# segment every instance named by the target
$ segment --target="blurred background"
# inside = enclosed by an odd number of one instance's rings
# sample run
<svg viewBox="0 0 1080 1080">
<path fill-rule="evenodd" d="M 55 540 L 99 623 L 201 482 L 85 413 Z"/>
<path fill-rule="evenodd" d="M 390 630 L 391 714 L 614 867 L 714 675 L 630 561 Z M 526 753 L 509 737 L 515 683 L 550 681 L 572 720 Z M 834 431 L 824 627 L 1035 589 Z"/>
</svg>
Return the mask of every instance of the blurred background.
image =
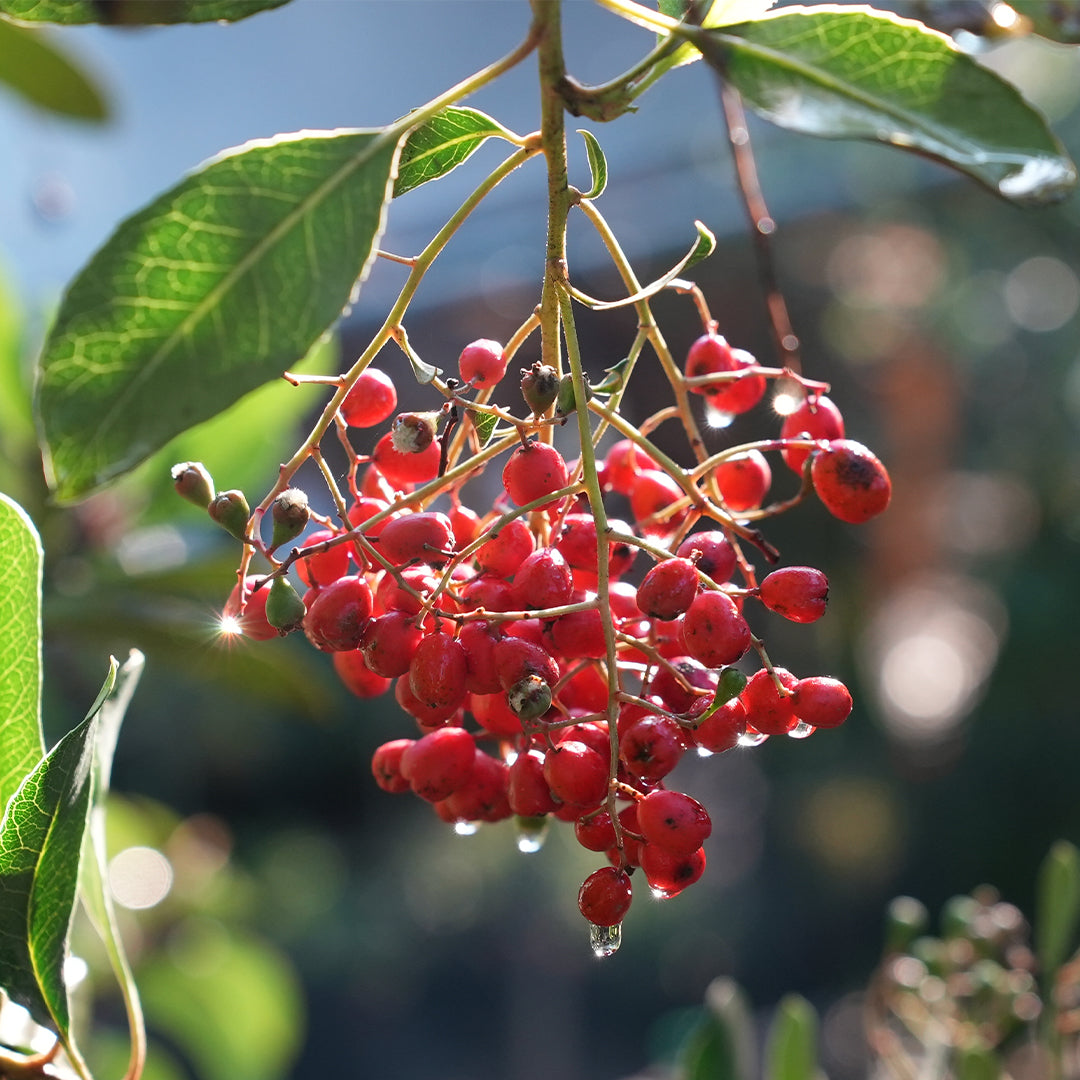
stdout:
<svg viewBox="0 0 1080 1080">
<path fill-rule="evenodd" d="M 520 856 L 509 823 L 459 838 L 416 799 L 395 799 L 375 789 L 367 762 L 378 743 L 413 733 L 392 700 L 357 701 L 303 640 L 219 646 L 213 622 L 233 581 L 235 547 L 171 490 L 169 465 L 203 459 L 219 484 L 260 498 L 322 404 L 315 391 L 270 386 L 176 444 L 112 491 L 65 510 L 47 503 L 29 408 L 33 357 L 64 285 L 122 219 L 216 151 L 280 131 L 385 124 L 516 45 L 528 25 L 527 5 L 503 0 L 396 3 L 299 0 L 232 26 L 49 29 L 46 39 L 89 73 L 109 106 L 104 123 L 76 122 L 0 93 L 0 144 L 7 148 L 0 201 L 0 488 L 27 506 L 45 540 L 46 718 L 51 742 L 76 723 L 99 686 L 108 654 L 141 648 L 148 663 L 116 757 L 113 870 L 152 1030 L 151 1076 L 243 1080 L 324 1076 L 613 1080 L 660 1069 L 689 1025 L 712 978 L 731 975 L 764 1013 L 787 991 L 801 992 L 823 1012 L 823 1065 L 834 1080 L 867 1075 L 860 997 L 881 951 L 883 909 L 895 894 L 916 895 L 931 909 L 985 881 L 1030 911 L 1036 868 L 1055 837 L 1080 838 L 1080 716 L 1071 674 L 1080 644 L 1080 346 L 1080 202 L 1023 212 L 936 166 L 879 147 L 824 143 L 750 123 L 765 194 L 779 226 L 773 249 L 809 377 L 830 382 L 852 437 L 872 446 L 892 473 L 894 501 L 887 515 L 855 531 L 810 502 L 767 527 L 786 563 L 819 565 L 833 584 L 828 615 L 812 628 L 759 618 L 772 655 L 797 674 L 836 674 L 852 687 L 857 708 L 843 729 L 683 763 L 675 777 L 714 817 L 705 878 L 673 902 L 636 901 L 616 957 L 595 961 L 574 898 L 595 861 L 556 828 L 539 854 Z M 691 245 L 695 217 L 719 234 L 720 250 L 693 271 L 725 336 L 772 364 L 770 337 L 711 76 L 700 63 L 677 72 L 640 100 L 639 115 L 592 129 L 609 157 L 610 185 L 600 204 L 644 280 L 664 272 Z M 542 172 L 537 164 L 502 186 L 437 261 L 407 319 L 410 340 L 424 359 L 451 369 L 462 346 L 478 336 L 505 340 L 537 302 L 544 209 Z M 1080 62 L 1072 48 L 1024 38 L 985 55 L 1043 110 L 1075 158 L 1080 152 Z M 568 67 L 581 81 L 604 81 L 629 66 L 649 44 L 643 33 L 577 0 L 565 5 Z M 384 249 L 413 255 L 501 155 L 488 145 L 463 169 L 392 204 Z M 400 268 L 381 263 L 312 369 L 341 371 L 361 351 L 401 284 Z M 522 134 L 538 126 L 534 69 L 529 63 L 469 102 Z M 579 318 L 588 369 L 597 374 L 626 354 L 635 320 L 624 312 Z M 583 221 L 572 222 L 571 271 L 585 292 L 614 298 L 620 289 Z M 654 310 L 678 359 L 702 329 L 688 298 L 661 295 Z M 118 1050 L 122 1011 L 105 981 L 92 994 L 103 1032 L 94 1051 L 103 1062 Z M 762 407 L 709 436 L 711 449 L 773 434 L 780 423 Z M 640 372 L 625 411 L 641 420 L 664 392 L 659 372 Z M 583 144 L 572 144 L 572 181 L 589 186 Z M 405 387 L 407 366 L 390 354 L 379 360 Z M 401 400 L 423 407 L 433 399 L 415 386 Z M 94 971 L 93 945 L 75 941 Z"/>
</svg>

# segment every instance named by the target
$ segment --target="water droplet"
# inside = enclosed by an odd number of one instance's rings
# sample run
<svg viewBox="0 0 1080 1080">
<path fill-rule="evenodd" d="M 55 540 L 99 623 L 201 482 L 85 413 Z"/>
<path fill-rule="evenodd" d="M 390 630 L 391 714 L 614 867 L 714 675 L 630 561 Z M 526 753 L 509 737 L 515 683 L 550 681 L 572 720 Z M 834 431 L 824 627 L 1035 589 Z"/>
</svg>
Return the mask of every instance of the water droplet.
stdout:
<svg viewBox="0 0 1080 1080">
<path fill-rule="evenodd" d="M 619 949 L 621 942 L 621 925 L 607 926 L 589 925 L 589 935 L 590 945 L 595 955 L 599 958 L 607 957 L 613 954 Z"/>
<path fill-rule="evenodd" d="M 1001 195 L 1021 204 L 1035 204 L 1057 201 L 1065 196 L 1076 184 L 1076 172 L 1068 158 L 1031 157 L 1021 167 L 1006 174 L 998 183 L 998 189 Z"/>
<path fill-rule="evenodd" d="M 718 410 L 707 404 L 705 412 L 705 417 L 708 427 L 713 430 L 721 430 L 726 428 L 731 425 L 735 417 L 735 414 Z"/>
<path fill-rule="evenodd" d="M 700 757 L 705 758 L 713 756 L 713 752 L 703 747 L 698 746 L 697 751 L 697 755 Z"/>
<path fill-rule="evenodd" d="M 669 899 L 676 894 L 657 887 L 650 887 L 650 893 L 654 900 L 661 901 Z"/>
<path fill-rule="evenodd" d="M 519 852 L 526 854 L 533 854 L 541 850 L 544 845 L 548 830 L 546 817 L 529 818 L 517 817 L 516 822 L 517 827 L 516 844 Z"/>
<path fill-rule="evenodd" d="M 795 726 L 787 732 L 788 737 L 795 739 L 806 739 L 817 729 L 804 721 L 800 720 Z"/>
<path fill-rule="evenodd" d="M 766 741 L 769 736 L 752 730 L 747 730 L 738 738 L 738 745 L 742 747 L 755 747 L 760 745 Z"/>
<path fill-rule="evenodd" d="M 460 836 L 470 836 L 475 834 L 479 828 L 479 822 L 460 820 L 454 823 L 453 828 L 455 833 Z"/>
</svg>

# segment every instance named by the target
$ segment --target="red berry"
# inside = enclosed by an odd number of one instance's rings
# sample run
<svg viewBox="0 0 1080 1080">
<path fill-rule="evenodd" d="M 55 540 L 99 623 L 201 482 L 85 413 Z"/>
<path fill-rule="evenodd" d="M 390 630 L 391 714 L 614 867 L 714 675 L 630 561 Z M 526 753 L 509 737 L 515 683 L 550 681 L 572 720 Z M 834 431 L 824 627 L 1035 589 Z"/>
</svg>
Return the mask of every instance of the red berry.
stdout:
<svg viewBox="0 0 1080 1080">
<path fill-rule="evenodd" d="M 504 819 L 512 814 L 507 798 L 508 772 L 505 763 L 475 748 L 473 767 L 465 783 L 453 791 L 440 805 L 440 813 L 444 812 L 451 821 L 481 821 L 492 822 Z"/>
<path fill-rule="evenodd" d="M 449 516 L 455 541 L 455 550 L 460 551 L 467 547 L 478 537 L 481 527 L 481 520 L 478 514 L 469 508 L 460 504 L 455 504 L 449 511 Z"/>
<path fill-rule="evenodd" d="M 458 640 L 443 632 L 435 632 L 424 638 L 417 647 L 409 668 L 409 682 L 411 690 L 420 701 L 430 706 L 440 708 L 460 705 L 464 702 L 466 693 L 467 660 L 464 648 Z"/>
<path fill-rule="evenodd" d="M 481 568 L 497 577 L 504 578 L 512 576 L 523 561 L 534 549 L 534 538 L 526 523 L 518 517 L 506 523 L 477 549 L 475 556 L 477 562 Z"/>
<path fill-rule="evenodd" d="M 391 685 L 391 680 L 371 670 L 366 663 L 363 653 L 358 649 L 333 652 L 332 663 L 339 677 L 348 690 L 358 697 L 363 698 L 376 697 L 388 691 Z"/>
<path fill-rule="evenodd" d="M 660 846 L 646 843 L 640 847 L 640 865 L 653 892 L 665 898 L 671 898 L 699 879 L 704 871 L 706 863 L 704 848 L 699 848 L 690 854 L 675 854 Z"/>
<path fill-rule="evenodd" d="M 674 854 L 688 855 L 700 848 L 711 833 L 711 819 L 703 806 L 689 795 L 676 791 L 659 789 L 650 793 L 638 803 L 638 819 L 641 832 L 648 844 L 661 847 Z"/>
<path fill-rule="evenodd" d="M 340 408 L 343 417 L 349 426 L 366 428 L 381 424 L 393 414 L 397 405 L 396 389 L 390 377 L 380 370 L 369 366 L 359 377 L 344 399 Z"/>
<path fill-rule="evenodd" d="M 720 463 L 714 472 L 725 506 L 734 513 L 740 513 L 760 507 L 771 485 L 771 469 L 764 455 L 755 448 L 744 453 L 738 454 Z"/>
<path fill-rule="evenodd" d="M 298 575 L 308 587 L 325 586 L 345 575 L 348 569 L 350 546 L 346 543 L 339 543 L 320 552 L 300 558 L 295 564 Z M 301 551 L 335 538 L 338 534 L 330 529 L 316 531 L 304 539 Z"/>
<path fill-rule="evenodd" d="M 606 810 L 602 810 L 591 816 L 577 819 L 574 826 L 575 836 L 579 844 L 588 850 L 599 852 L 605 851 L 614 846 L 616 841 L 615 832 L 610 816 Z"/>
<path fill-rule="evenodd" d="M 222 619 L 227 622 L 232 632 L 240 632 L 243 636 L 259 641 L 268 640 L 279 636 L 278 630 L 267 621 L 265 613 L 266 604 L 270 591 L 269 584 L 254 592 L 250 592 L 254 584 L 261 579 L 258 575 L 249 575 L 245 580 L 245 586 L 249 591 L 247 602 L 243 615 L 239 615 L 240 607 L 240 584 L 235 585 L 223 608 Z"/>
<path fill-rule="evenodd" d="M 568 482 L 568 471 L 563 457 L 555 447 L 545 443 L 532 441 L 525 445 L 517 447 L 511 455 L 503 469 L 502 479 L 505 490 L 515 505 L 522 506 L 552 493 L 566 486 Z M 553 504 L 549 503 L 539 509 L 547 509 Z"/>
<path fill-rule="evenodd" d="M 774 679 L 767 670 L 761 669 L 752 676 L 740 696 L 745 707 L 747 724 L 763 735 L 781 735 L 791 730 L 799 722 L 793 711 L 791 694 L 781 695 L 777 689 Z M 774 668 L 775 674 L 787 690 L 793 690 L 799 680 L 784 668 Z"/>
<path fill-rule="evenodd" d="M 795 566 L 775 570 L 762 580 L 758 595 L 762 603 L 772 611 L 792 621 L 806 623 L 815 621 L 823 615 L 826 609 L 828 593 L 828 582 L 824 573 L 812 567 Z"/>
<path fill-rule="evenodd" d="M 593 807 L 599 805 L 608 793 L 608 765 L 601 754 L 584 743 L 571 740 L 560 743 L 546 754 L 544 765 L 544 776 L 553 795 L 562 802 L 579 807 Z"/>
<path fill-rule="evenodd" d="M 566 614 L 555 619 L 551 625 L 551 638 L 560 655 L 566 658 L 575 660 L 587 658 L 602 659 L 608 654 L 602 618 L 598 608 L 591 608 Z"/>
<path fill-rule="evenodd" d="M 509 776 L 508 798 L 514 813 L 522 816 L 531 817 L 553 812 L 559 804 L 553 797 L 544 774 L 545 755 L 536 750 L 530 750 L 519 755 L 510 767 Z"/>
<path fill-rule="evenodd" d="M 315 646 L 324 651 L 346 651 L 357 649 L 361 644 L 373 610 L 373 600 L 371 590 L 365 577 L 354 575 L 340 578 L 320 590 L 303 620 L 304 631 Z"/>
<path fill-rule="evenodd" d="M 431 705 L 420 700 L 411 689 L 410 680 L 407 675 L 397 679 L 394 689 L 395 699 L 401 708 L 416 719 L 419 726 L 426 731 L 434 730 L 453 721 L 460 725 L 461 707 L 453 704 L 438 706 Z"/>
<path fill-rule="evenodd" d="M 521 564 L 514 575 L 513 584 L 517 597 L 522 607 L 538 609 L 558 607 L 569 603 L 573 590 L 573 581 L 570 569 L 562 553 L 553 548 L 541 548 L 529 554 Z"/>
<path fill-rule="evenodd" d="M 403 611 L 392 609 L 373 619 L 369 624 L 360 647 L 368 667 L 371 671 L 388 679 L 397 678 L 407 673 L 415 653 L 423 637 L 423 632 L 415 623 L 413 616 Z"/>
<path fill-rule="evenodd" d="M 376 590 L 376 602 L 384 610 L 400 610 L 413 615 L 419 614 L 423 602 L 401 586 L 393 575 L 387 573 L 379 580 Z M 405 568 L 400 574 L 401 579 L 420 596 L 426 598 L 437 586 L 438 582 L 430 567 L 422 564 Z"/>
<path fill-rule="evenodd" d="M 685 612 L 698 592 L 699 580 L 695 565 L 688 559 L 676 557 L 659 563 L 648 572 L 638 588 L 636 598 L 638 608 L 645 614 L 661 620 L 671 620 Z"/>
<path fill-rule="evenodd" d="M 820 676 L 799 680 L 790 699 L 793 711 L 798 718 L 816 728 L 833 728 L 839 726 L 851 712 L 853 703 L 850 693 L 842 682 L 833 678 Z"/>
<path fill-rule="evenodd" d="M 438 474 L 441 450 L 439 442 L 434 440 L 424 449 L 416 453 L 402 452 L 395 448 L 391 433 L 386 433 L 377 442 L 371 457 L 380 472 L 393 486 L 405 488 L 434 479 Z"/>
<path fill-rule="evenodd" d="M 675 513 L 664 515 L 661 519 L 656 517 L 685 496 L 685 492 L 667 473 L 657 470 L 645 470 L 640 473 L 630 495 L 631 509 L 636 522 L 646 536 L 666 537 L 677 531 L 687 514 L 687 510 L 683 509 Z"/>
<path fill-rule="evenodd" d="M 840 411 L 830 399 L 823 395 L 808 397 L 792 412 L 785 417 L 781 425 L 780 438 L 785 439 L 801 437 L 822 440 L 841 439 L 844 435 L 844 423 Z M 789 447 L 782 451 L 783 460 L 795 473 L 801 473 L 805 462 L 811 451 L 804 448 Z"/>
<path fill-rule="evenodd" d="M 891 482 L 885 467 L 871 451 L 861 444 L 850 440 L 837 440 L 815 454 L 811 468 L 813 486 L 821 501 L 833 516 L 848 523 L 861 524 L 885 510 L 891 499 Z"/>
<path fill-rule="evenodd" d="M 466 684 L 469 691 L 474 694 L 496 694 L 502 689 L 495 666 L 494 648 L 501 636 L 497 628 L 482 620 L 474 620 L 462 625 L 458 638 L 465 652 L 467 667 Z"/>
<path fill-rule="evenodd" d="M 711 701 L 718 681 L 718 675 L 693 658 L 685 656 L 671 657 L 671 665 L 691 687 L 702 691 L 701 696 L 685 688 L 668 668 L 659 667 L 649 685 L 650 696 L 658 700 L 671 712 L 684 713 L 691 709 L 695 702 L 704 699 Z"/>
<path fill-rule="evenodd" d="M 670 773 L 678 763 L 686 749 L 686 744 L 678 725 L 666 717 L 650 715 L 638 720 L 625 730 L 620 739 L 620 757 L 631 774 L 641 779 L 658 780 Z"/>
<path fill-rule="evenodd" d="M 459 359 L 459 368 L 462 381 L 478 387 L 490 387 L 499 382 L 506 372 L 507 362 L 504 357 L 502 345 L 492 340 L 480 339 L 466 346 Z"/>
<path fill-rule="evenodd" d="M 454 549 L 455 539 L 450 519 L 444 514 L 436 512 L 414 512 L 389 520 L 385 523 L 378 540 L 378 549 L 387 561 L 396 567 L 412 562 L 421 562 L 435 566 L 442 566 Z"/>
<path fill-rule="evenodd" d="M 598 549 L 596 523 L 591 514 L 571 513 L 564 520 L 561 535 L 554 545 L 562 554 L 571 568 L 575 571 L 575 588 L 590 588 L 579 581 L 578 570 L 585 570 L 595 574 L 598 568 Z M 628 570 L 636 557 L 638 549 L 628 544 L 612 542 L 608 546 L 608 565 L 609 579 L 616 579 Z M 625 532 L 631 531 L 626 523 L 609 518 L 609 527 Z"/>
<path fill-rule="evenodd" d="M 720 707 L 693 731 L 693 741 L 702 749 L 712 753 L 721 753 L 735 747 L 746 730 L 746 708 L 740 698 L 735 698 Z M 702 708 L 708 708 L 708 699 Z"/>
<path fill-rule="evenodd" d="M 591 923 L 601 926 L 615 926 L 621 922 L 630 908 L 632 900 L 632 885 L 628 874 L 623 870 L 608 866 L 595 871 L 585 879 L 578 893 L 578 906 L 583 916 Z"/>
<path fill-rule="evenodd" d="M 523 733 L 521 720 L 511 709 L 507 700 L 507 694 L 501 691 L 488 694 L 470 693 L 468 700 L 468 709 L 481 727 L 490 734 L 503 738 L 515 738 Z"/>
<path fill-rule="evenodd" d="M 511 583 L 502 578 L 491 574 L 483 573 L 475 577 L 465 584 L 460 593 L 460 600 L 465 610 L 476 610 L 482 608 L 489 612 L 515 611 L 518 607 L 518 599 L 516 591 Z"/>
<path fill-rule="evenodd" d="M 611 446 L 605 459 L 605 475 L 606 485 L 612 490 L 623 495 L 630 495 L 641 471 L 658 469 L 657 463 L 643 450 L 628 439 L 622 439 Z"/>
<path fill-rule="evenodd" d="M 746 351 L 733 349 L 721 335 L 707 334 L 695 340 L 688 352 L 685 368 L 687 378 L 727 372 L 735 372 L 756 366 L 756 359 Z M 746 375 L 740 379 L 693 388 L 693 392 L 705 395 L 713 409 L 725 413 L 740 414 L 752 408 L 760 401 L 766 390 L 766 379 L 760 375 Z"/>
<path fill-rule="evenodd" d="M 559 679 L 559 665 L 542 646 L 520 637 L 507 635 L 494 644 L 493 655 L 496 672 L 502 689 L 508 691 L 528 675 L 536 675 L 550 686 L 555 686 Z"/>
<path fill-rule="evenodd" d="M 408 739 L 399 739 L 380 745 L 375 751 L 372 758 L 372 771 L 379 788 L 392 793 L 400 793 L 410 789 L 409 781 L 401 775 L 401 759 L 405 750 L 413 744 L 414 740 Z"/>
<path fill-rule="evenodd" d="M 695 561 L 696 568 L 720 585 L 729 580 L 734 572 L 737 564 L 737 557 L 733 546 L 724 533 L 717 530 L 695 532 L 685 538 L 677 549 L 677 556 Z"/>
<path fill-rule="evenodd" d="M 712 668 L 733 664 L 744 655 L 751 643 L 751 630 L 731 597 L 720 591 L 706 591 L 697 596 L 683 617 L 682 638 L 687 652 L 706 666 Z"/>
<path fill-rule="evenodd" d="M 404 750 L 401 759 L 401 772 L 408 780 L 413 792 L 431 803 L 441 801 L 467 782 L 475 764 L 475 744 L 472 736 L 461 727 L 444 727 L 425 735 Z"/>
</svg>

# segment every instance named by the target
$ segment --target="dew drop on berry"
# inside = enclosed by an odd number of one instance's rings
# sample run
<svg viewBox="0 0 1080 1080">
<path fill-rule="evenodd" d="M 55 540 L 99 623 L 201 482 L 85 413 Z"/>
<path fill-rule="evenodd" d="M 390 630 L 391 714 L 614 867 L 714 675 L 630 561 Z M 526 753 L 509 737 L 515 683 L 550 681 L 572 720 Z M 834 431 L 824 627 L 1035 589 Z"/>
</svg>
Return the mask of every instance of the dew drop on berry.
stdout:
<svg viewBox="0 0 1080 1080">
<path fill-rule="evenodd" d="M 748 730 L 738 737 L 737 745 L 743 747 L 755 747 L 760 745 L 768 739 L 768 735 L 763 734 L 752 730 Z"/>
<path fill-rule="evenodd" d="M 479 823 L 475 821 L 462 820 L 454 821 L 453 829 L 454 833 L 459 836 L 471 836 L 476 834 L 479 829 Z"/>
<path fill-rule="evenodd" d="M 524 854 L 535 854 L 543 848 L 548 832 L 547 816 L 531 817 L 523 817 L 519 816 L 515 819 L 516 829 L 516 844 L 518 851 Z"/>
<path fill-rule="evenodd" d="M 621 944 L 621 924 L 610 926 L 601 926 L 589 924 L 589 937 L 590 945 L 595 956 L 602 958 L 612 955 L 618 950 Z"/>
<path fill-rule="evenodd" d="M 800 720 L 797 724 L 786 733 L 788 737 L 799 740 L 808 738 L 817 729 L 804 721 Z"/>
</svg>

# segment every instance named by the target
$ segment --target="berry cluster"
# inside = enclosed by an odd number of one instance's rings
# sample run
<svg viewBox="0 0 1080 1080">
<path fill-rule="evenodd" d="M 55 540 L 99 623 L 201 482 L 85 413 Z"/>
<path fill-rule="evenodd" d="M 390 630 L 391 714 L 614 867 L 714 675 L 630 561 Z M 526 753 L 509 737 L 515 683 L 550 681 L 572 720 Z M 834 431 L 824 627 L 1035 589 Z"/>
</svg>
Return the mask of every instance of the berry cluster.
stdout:
<svg viewBox="0 0 1080 1080">
<path fill-rule="evenodd" d="M 869 449 L 844 437 L 844 423 L 824 387 L 732 348 L 709 321 L 682 368 L 666 364 L 675 402 L 635 429 L 618 412 L 631 362 L 618 366 L 596 387 L 538 362 L 522 370 L 517 410 L 491 401 L 530 325 L 507 347 L 481 339 L 462 350 L 457 379 L 432 380 L 444 399 L 438 412 L 398 413 L 394 381 L 369 364 L 340 378 L 328 410 L 351 464 L 342 492 L 313 441 L 308 448 L 327 478 L 337 516 L 319 516 L 286 474 L 253 514 L 238 490 L 216 494 L 204 467 L 189 462 L 174 469 L 176 488 L 245 544 L 239 579 L 223 610 L 230 628 L 258 641 L 299 629 L 331 659 L 343 683 L 360 698 L 392 691 L 419 731 L 378 747 L 371 762 L 375 780 L 387 792 L 413 791 L 460 831 L 514 816 L 522 850 L 535 850 L 550 818 L 572 823 L 579 844 L 608 861 L 584 880 L 578 899 L 599 955 L 613 951 L 632 898 L 631 877 L 639 870 L 656 896 L 672 897 L 701 877 L 711 822 L 705 806 L 667 782 L 685 752 L 715 754 L 776 735 L 801 736 L 843 723 L 853 705 L 846 687 L 833 677 L 798 677 L 773 663 L 744 616 L 750 603 L 804 624 L 825 612 L 829 584 L 820 569 L 784 566 L 759 579 L 749 554 L 779 560 L 756 524 L 814 493 L 835 517 L 862 523 L 887 507 L 889 475 Z M 706 456 L 688 395 L 701 395 L 714 413 L 743 414 L 760 403 L 772 379 L 804 395 L 773 437 Z M 697 462 L 685 469 L 659 450 L 648 434 L 670 417 L 681 419 Z M 464 505 L 461 489 L 493 464 L 501 469 L 501 493 L 483 513 Z M 769 504 L 772 452 L 802 481 L 796 494 Z M 554 444 L 554 434 L 577 413 L 580 456 L 568 462 Z M 358 453 L 351 440 L 374 428 L 369 453 Z M 749 677 L 739 669 L 751 653 L 760 665 Z M 264 574 L 250 570 L 255 553 L 269 562 Z M 269 544 L 262 534 L 265 515 L 273 521 Z M 290 571 L 307 587 L 302 596 L 290 582 Z"/>
</svg>

